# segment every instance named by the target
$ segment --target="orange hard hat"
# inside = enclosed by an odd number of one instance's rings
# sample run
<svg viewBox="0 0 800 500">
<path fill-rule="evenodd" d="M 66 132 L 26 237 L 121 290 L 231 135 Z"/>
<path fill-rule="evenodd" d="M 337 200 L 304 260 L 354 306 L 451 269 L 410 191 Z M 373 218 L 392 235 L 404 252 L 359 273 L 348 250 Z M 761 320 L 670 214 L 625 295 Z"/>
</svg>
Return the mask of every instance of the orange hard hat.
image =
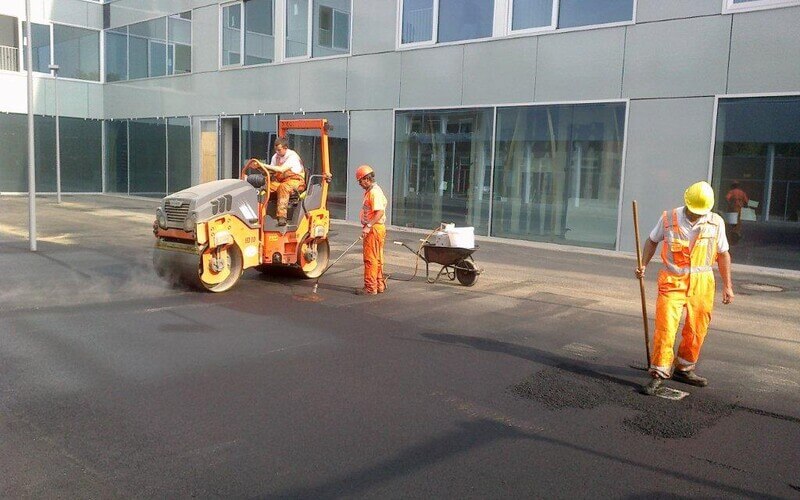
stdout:
<svg viewBox="0 0 800 500">
<path fill-rule="evenodd" d="M 362 165 L 357 168 L 356 173 L 356 180 L 359 181 L 364 177 L 367 175 L 375 173 L 374 172 L 374 170 L 368 165 Z"/>
</svg>

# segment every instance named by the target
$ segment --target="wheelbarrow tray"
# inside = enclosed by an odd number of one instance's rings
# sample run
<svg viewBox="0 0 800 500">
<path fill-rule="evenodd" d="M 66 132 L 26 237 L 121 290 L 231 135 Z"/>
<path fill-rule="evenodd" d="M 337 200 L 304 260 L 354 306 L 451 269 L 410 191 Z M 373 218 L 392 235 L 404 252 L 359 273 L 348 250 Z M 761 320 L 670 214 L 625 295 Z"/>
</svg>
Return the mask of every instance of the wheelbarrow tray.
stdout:
<svg viewBox="0 0 800 500">
<path fill-rule="evenodd" d="M 479 247 L 469 248 L 436 246 L 425 243 L 423 246 L 423 257 L 426 262 L 439 264 L 445 266 L 451 266 L 471 256 Z"/>
</svg>

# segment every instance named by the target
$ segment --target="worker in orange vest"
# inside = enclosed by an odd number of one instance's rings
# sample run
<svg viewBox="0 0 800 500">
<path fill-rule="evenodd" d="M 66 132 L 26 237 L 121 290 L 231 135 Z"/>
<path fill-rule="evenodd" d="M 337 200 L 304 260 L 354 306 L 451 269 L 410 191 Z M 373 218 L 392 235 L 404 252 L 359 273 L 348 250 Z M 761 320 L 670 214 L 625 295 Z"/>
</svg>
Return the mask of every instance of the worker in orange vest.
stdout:
<svg viewBox="0 0 800 500">
<path fill-rule="evenodd" d="M 385 224 L 385 212 L 387 205 L 387 199 L 382 190 L 375 181 L 374 170 L 368 165 L 360 165 L 356 171 L 356 180 L 365 192 L 360 217 L 360 221 L 362 225 L 364 276 L 364 287 L 355 292 L 359 295 L 375 295 L 386 291 L 386 279 L 383 273 L 383 261 L 385 237 L 386 233 Z"/>
<path fill-rule="evenodd" d="M 300 156 L 294 151 L 288 148 L 288 141 L 283 138 L 278 138 L 275 143 L 274 148 L 275 153 L 266 168 L 275 173 L 269 184 L 270 195 L 277 192 L 277 199 L 276 216 L 278 225 L 284 227 L 287 223 L 287 216 L 289 199 L 293 189 L 299 193 L 305 190 L 305 172 Z"/>
<path fill-rule="evenodd" d="M 659 273 L 653 348 L 649 368 L 652 379 L 642 389 L 645 394 L 653 395 L 664 380 L 671 378 L 680 382 L 700 387 L 708 385 L 707 379 L 697 375 L 694 371 L 710 322 L 715 292 L 715 280 L 712 266 L 716 261 L 723 281 L 723 304 L 730 304 L 734 298 L 731 276 L 729 246 L 722 217 L 710 211 L 714 204 L 714 191 L 707 182 L 696 182 L 684 192 L 685 206 L 664 212 L 644 245 L 642 264 L 635 273 L 640 279 L 644 276 L 646 267 L 655 253 L 659 242 L 663 242 L 661 253 L 663 267 Z M 676 360 L 672 352 L 683 309 L 686 309 L 686 318 Z"/>
</svg>

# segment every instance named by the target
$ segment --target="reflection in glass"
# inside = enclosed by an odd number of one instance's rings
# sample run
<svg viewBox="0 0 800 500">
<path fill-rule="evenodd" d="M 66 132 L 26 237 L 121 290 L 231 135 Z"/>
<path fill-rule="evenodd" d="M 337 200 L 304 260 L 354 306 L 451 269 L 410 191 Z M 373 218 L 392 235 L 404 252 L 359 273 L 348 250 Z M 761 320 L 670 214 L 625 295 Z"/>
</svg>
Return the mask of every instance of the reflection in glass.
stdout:
<svg viewBox="0 0 800 500">
<path fill-rule="evenodd" d="M 633 0 L 559 0 L 559 13 L 558 28 L 566 28 L 629 21 L 633 19 Z"/>
<path fill-rule="evenodd" d="M 307 0 L 287 0 L 286 25 L 286 43 L 285 56 L 288 58 L 308 55 L 308 4 Z"/>
<path fill-rule="evenodd" d="M 222 20 L 223 24 L 222 35 L 222 65 L 237 65 L 241 63 L 241 4 L 233 4 L 223 8 Z"/>
<path fill-rule="evenodd" d="M 394 225 L 425 228 L 432 228 L 442 222 L 453 222 L 460 226 L 474 226 L 476 234 L 487 234 L 488 224 L 492 121 L 492 109 L 405 111 L 396 114 L 396 133 L 392 219 Z"/>
<path fill-rule="evenodd" d="M 576 245 L 614 249 L 616 240 L 625 116 L 625 103 L 537 106 L 498 108 L 497 117 L 492 234 L 496 236 L 542 241 L 565 242 Z"/>
<path fill-rule="evenodd" d="M 129 79 L 148 78 L 148 39 L 131 35 L 129 38 L 129 43 L 128 47 L 129 51 Z"/>
<path fill-rule="evenodd" d="M 110 82 L 128 79 L 127 57 L 128 53 L 127 42 L 127 34 L 123 34 L 107 31 L 105 38 L 105 50 L 106 62 L 105 66 L 106 74 L 106 81 Z"/>
<path fill-rule="evenodd" d="M 105 192 L 128 194 L 128 120 L 105 120 L 106 141 L 105 152 L 106 157 L 105 174 Z"/>
<path fill-rule="evenodd" d="M 31 46 L 33 71 L 41 73 L 50 73 L 49 66 L 51 61 L 50 34 L 50 27 L 46 25 L 31 23 L 31 34 L 32 42 Z M 26 37 L 26 22 L 22 21 L 23 39 Z M 23 70 L 27 70 L 27 59 L 23 54 Z"/>
<path fill-rule="evenodd" d="M 244 41 L 245 49 L 245 65 L 268 63 L 273 62 L 275 49 L 274 28 L 274 0 L 251 0 L 245 3 L 245 37 Z"/>
<path fill-rule="evenodd" d="M 483 38 L 492 36 L 494 12 L 494 0 L 439 0 L 438 37 L 438 42 L 445 42 Z"/>
<path fill-rule="evenodd" d="M 167 61 L 167 74 L 179 74 L 191 72 L 191 55 L 192 51 L 191 42 L 191 11 L 171 16 L 168 19 L 168 38 Z"/>
<path fill-rule="evenodd" d="M 313 57 L 321 57 L 333 55 L 345 54 L 349 53 L 350 5 L 350 0 L 314 0 L 314 34 Z"/>
<path fill-rule="evenodd" d="M 166 74 L 167 60 L 167 51 L 166 53 L 167 44 L 163 42 L 151 40 L 149 43 L 149 76 L 152 77 L 164 76 Z"/>
<path fill-rule="evenodd" d="M 550 26 L 552 22 L 553 6 L 553 0 L 513 0 L 512 19 L 512 30 L 519 30 Z"/>
<path fill-rule="evenodd" d="M 54 45 L 54 62 L 60 66 L 58 76 L 62 77 L 96 81 L 100 81 L 100 35 L 98 31 L 55 24 L 53 28 Z"/>
<path fill-rule="evenodd" d="M 346 219 L 346 199 L 347 177 L 348 149 L 349 134 L 347 113 L 308 113 L 304 115 L 280 115 L 280 119 L 326 118 L 330 126 L 329 135 L 329 155 L 332 180 L 329 185 L 328 198 L 328 208 L 332 218 L 341 219 Z M 321 173 L 321 151 L 318 130 L 300 131 L 295 130 L 289 135 L 290 145 L 301 157 L 309 175 Z"/>
<path fill-rule="evenodd" d="M 402 27 L 402 43 L 416 43 L 432 40 L 433 12 L 433 0 L 403 0 Z"/>
<path fill-rule="evenodd" d="M 277 115 L 243 115 L 241 123 L 242 132 L 241 135 L 241 141 L 242 147 L 241 158 L 245 159 L 255 158 L 268 161 L 271 159 L 272 149 L 272 145 L 277 134 Z"/>
<path fill-rule="evenodd" d="M 168 185 L 167 189 L 168 193 L 173 193 L 191 186 L 191 132 L 189 119 L 185 117 L 180 117 L 176 118 L 168 118 L 167 122 L 168 166 Z"/>
<path fill-rule="evenodd" d="M 164 119 L 141 119 L 129 121 L 130 194 L 142 196 L 161 197 L 165 196 L 166 184 L 166 132 Z"/>
<path fill-rule="evenodd" d="M 800 127 L 800 96 L 732 99 L 719 100 L 712 182 L 717 198 L 717 212 L 730 215 L 728 231 L 735 234 L 731 251 L 735 261 L 754 265 L 793 269 L 800 269 Z M 727 196 L 735 187 L 747 195 L 749 203 L 742 208 L 740 221 L 735 200 L 727 201 Z"/>
<path fill-rule="evenodd" d="M 0 151 L 2 151 L 2 168 L 0 168 L 0 192 L 22 192 L 27 190 L 27 115 L 0 113 Z"/>
<path fill-rule="evenodd" d="M 65 117 L 60 117 L 61 180 L 63 192 L 79 192 L 86 193 L 102 191 L 102 121 L 89 119 Z"/>
</svg>

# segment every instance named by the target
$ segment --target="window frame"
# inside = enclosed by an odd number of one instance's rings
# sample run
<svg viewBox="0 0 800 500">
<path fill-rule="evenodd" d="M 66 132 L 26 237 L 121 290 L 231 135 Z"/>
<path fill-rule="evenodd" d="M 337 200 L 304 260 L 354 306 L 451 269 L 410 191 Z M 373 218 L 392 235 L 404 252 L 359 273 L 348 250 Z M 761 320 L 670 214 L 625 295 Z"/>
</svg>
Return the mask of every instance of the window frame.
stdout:
<svg viewBox="0 0 800 500">
<path fill-rule="evenodd" d="M 294 61 L 302 61 L 312 59 L 313 49 L 314 22 L 314 5 L 313 0 L 305 0 L 307 7 L 307 20 L 306 45 L 307 47 L 305 55 L 287 57 L 286 52 L 288 28 L 288 0 L 281 0 L 283 3 L 283 29 L 282 52 L 281 56 L 283 61 L 289 62 Z"/>
<path fill-rule="evenodd" d="M 552 9 L 551 14 L 551 20 L 550 25 L 546 26 L 519 29 L 515 30 L 513 28 L 513 17 L 514 3 L 518 0 L 507 0 L 506 19 L 506 34 L 520 35 L 547 32 L 551 32 L 558 29 L 558 19 L 560 3 L 560 0 L 551 0 Z"/>
<path fill-rule="evenodd" d="M 76 28 L 97 32 L 99 45 L 98 49 L 99 57 L 99 80 L 78 79 L 70 77 L 58 76 L 59 80 L 100 84 L 105 83 L 105 63 L 104 30 L 70 23 L 48 21 L 32 16 L 31 22 L 34 24 L 44 25 L 48 26 L 50 40 L 49 51 L 50 56 L 48 66 L 59 63 L 55 61 L 54 40 L 54 25 Z M 20 55 L 18 63 L 18 68 L 19 72 L 25 72 L 24 66 L 25 62 L 26 44 L 26 31 L 23 26 L 26 20 L 19 17 L 17 22 L 20 44 Z M 51 69 L 47 73 L 34 71 L 39 78 L 54 78 Z"/>
<path fill-rule="evenodd" d="M 439 0 L 432 0 L 432 20 L 431 39 L 426 41 L 403 43 L 402 39 L 403 29 L 403 15 L 405 0 L 401 0 L 398 2 L 397 25 L 398 27 L 396 41 L 396 47 L 404 49 L 442 45 L 437 43 L 438 37 L 439 2 Z M 447 42 L 450 43 L 463 43 L 466 41 L 460 41 L 458 42 Z"/>
<path fill-rule="evenodd" d="M 800 0 L 754 0 L 743 3 L 735 4 L 733 0 L 722 0 L 722 13 L 725 14 L 763 10 L 781 8 L 795 6 L 800 6 Z"/>
<path fill-rule="evenodd" d="M 321 43 L 317 44 L 322 47 L 334 50 L 350 50 L 350 42 L 351 14 L 347 12 L 325 5 L 320 5 L 320 13 L 322 8 L 330 9 L 331 15 L 331 27 L 330 31 L 331 35 L 331 45 L 324 45 Z M 336 23 L 335 19 L 337 13 L 347 16 L 348 36 L 348 47 L 343 47 L 337 46 L 335 43 L 337 30 L 336 29 Z M 320 28 L 320 23 L 318 18 L 317 29 L 318 39 L 322 40 L 319 32 Z"/>
<path fill-rule="evenodd" d="M 243 0 L 237 0 L 232 2 L 220 3 L 219 5 L 218 42 L 219 46 L 218 59 L 218 68 L 223 69 L 243 67 L 244 65 L 244 29 L 245 23 L 244 4 Z M 239 5 L 240 11 L 241 23 L 239 41 L 240 57 L 239 63 L 235 64 L 224 64 L 223 57 L 223 46 L 224 30 L 225 28 L 223 24 L 225 20 L 224 15 L 225 8 L 233 6 L 234 5 Z"/>
</svg>

